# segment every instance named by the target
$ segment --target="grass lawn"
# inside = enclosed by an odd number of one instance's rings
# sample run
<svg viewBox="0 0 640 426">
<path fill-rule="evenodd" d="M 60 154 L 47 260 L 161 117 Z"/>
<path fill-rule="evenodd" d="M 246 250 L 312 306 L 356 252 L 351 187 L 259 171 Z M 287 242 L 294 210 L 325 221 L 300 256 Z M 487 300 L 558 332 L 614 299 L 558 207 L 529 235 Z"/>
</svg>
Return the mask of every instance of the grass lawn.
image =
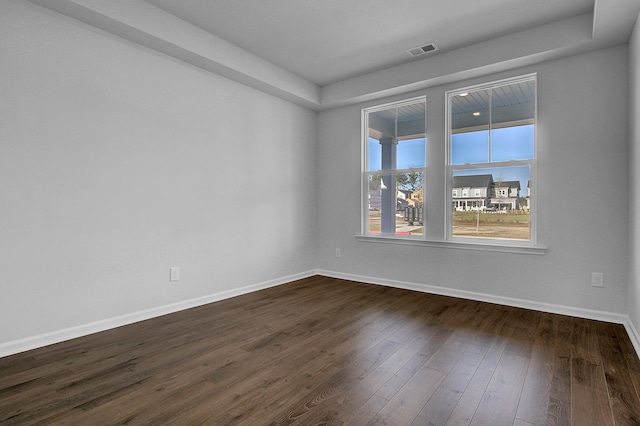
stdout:
<svg viewBox="0 0 640 426">
<path fill-rule="evenodd" d="M 505 239 L 530 240 L 530 213 L 518 212 L 492 213 L 474 212 L 457 212 L 453 212 L 452 235 L 459 236 Z"/>
<path fill-rule="evenodd" d="M 514 224 L 512 223 L 526 224 L 530 223 L 530 217 L 529 213 L 522 212 L 492 213 L 488 213 L 480 212 L 479 217 L 480 223 L 490 224 L 509 223 Z M 464 211 L 466 212 L 455 211 L 452 218 L 454 223 L 465 223 L 476 222 L 478 218 L 478 213 L 474 211 Z"/>
<path fill-rule="evenodd" d="M 530 213 L 520 212 L 488 213 L 471 211 L 463 212 L 455 211 L 452 216 L 452 234 L 455 236 L 462 236 L 488 238 L 509 239 L 528 240 L 530 237 Z M 375 233 L 380 232 L 380 211 L 369 211 L 369 224 L 368 231 Z M 407 225 L 402 216 L 399 212 L 396 216 L 396 226 L 400 228 Z M 422 227 L 408 231 L 414 235 L 422 235 L 424 231 Z"/>
</svg>

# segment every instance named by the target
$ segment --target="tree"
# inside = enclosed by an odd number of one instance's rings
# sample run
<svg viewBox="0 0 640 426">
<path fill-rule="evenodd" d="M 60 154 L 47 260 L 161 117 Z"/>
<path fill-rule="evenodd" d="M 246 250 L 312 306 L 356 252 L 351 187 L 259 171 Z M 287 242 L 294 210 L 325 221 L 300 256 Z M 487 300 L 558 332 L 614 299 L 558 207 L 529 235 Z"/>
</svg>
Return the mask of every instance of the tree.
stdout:
<svg viewBox="0 0 640 426">
<path fill-rule="evenodd" d="M 422 188 L 422 178 L 423 172 L 410 172 L 412 173 L 401 174 L 397 175 L 397 183 L 399 188 L 410 190 L 411 192 L 415 192 L 418 189 Z"/>
</svg>

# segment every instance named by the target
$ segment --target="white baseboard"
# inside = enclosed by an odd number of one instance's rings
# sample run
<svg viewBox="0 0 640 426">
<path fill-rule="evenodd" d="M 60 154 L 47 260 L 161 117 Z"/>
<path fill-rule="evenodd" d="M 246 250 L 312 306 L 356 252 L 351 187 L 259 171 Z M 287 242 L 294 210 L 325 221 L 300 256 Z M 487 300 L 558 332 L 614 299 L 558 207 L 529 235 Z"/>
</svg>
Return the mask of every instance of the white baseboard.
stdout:
<svg viewBox="0 0 640 426">
<path fill-rule="evenodd" d="M 640 356 L 640 336 L 629 316 L 627 314 L 626 319 L 623 325 L 624 325 L 628 335 L 633 345 L 637 355 Z"/>
<path fill-rule="evenodd" d="M 312 270 L 239 288 L 158 307 L 125 315 L 39 335 L 5 343 L 0 344 L 0 358 L 91 334 L 203 305 L 310 277 L 318 275 L 429 293 L 491 303 L 589 319 L 620 324 L 624 326 L 637 354 L 640 355 L 640 335 L 628 315 L 586 309 L 538 302 L 436 286 L 338 272 L 325 270 Z"/>
<path fill-rule="evenodd" d="M 317 274 L 329 277 L 349 280 L 428 293 L 496 304 L 576 317 L 619 324 L 623 325 L 635 349 L 637 355 L 640 355 L 640 336 L 635 328 L 628 315 L 546 303 L 474 292 L 430 285 L 400 281 L 322 270 L 316 270 Z"/>
<path fill-rule="evenodd" d="M 317 275 L 315 270 L 305 272 L 258 283 L 240 288 L 161 306 L 133 313 L 47 333 L 0 344 L 0 358 L 53 344 L 126 325 L 199 306 L 237 296 L 280 285 L 297 280 Z"/>
</svg>

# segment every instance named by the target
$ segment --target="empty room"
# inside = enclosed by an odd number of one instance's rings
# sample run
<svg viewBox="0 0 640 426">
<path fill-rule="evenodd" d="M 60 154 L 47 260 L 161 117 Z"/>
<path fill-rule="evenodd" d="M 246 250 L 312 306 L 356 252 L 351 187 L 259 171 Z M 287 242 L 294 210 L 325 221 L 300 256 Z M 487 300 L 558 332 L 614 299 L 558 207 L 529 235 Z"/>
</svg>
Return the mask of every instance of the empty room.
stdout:
<svg viewBox="0 0 640 426">
<path fill-rule="evenodd" d="M 345 1 L 255 0 L 4 0 L 0 1 L 0 352 L 0 424 L 425 425 L 640 425 L 640 77 L 640 0 Z"/>
</svg>

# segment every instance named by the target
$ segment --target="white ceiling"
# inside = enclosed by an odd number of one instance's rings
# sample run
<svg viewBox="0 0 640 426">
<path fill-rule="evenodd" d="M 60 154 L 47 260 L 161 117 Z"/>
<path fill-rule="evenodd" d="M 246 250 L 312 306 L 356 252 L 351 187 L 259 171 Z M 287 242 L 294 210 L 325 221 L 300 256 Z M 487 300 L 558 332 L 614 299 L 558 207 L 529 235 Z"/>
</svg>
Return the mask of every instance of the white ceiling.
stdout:
<svg viewBox="0 0 640 426">
<path fill-rule="evenodd" d="M 413 60 L 405 50 L 433 41 L 444 52 L 497 37 L 575 16 L 593 12 L 594 0 L 340 0 L 146 0 L 174 15 L 320 86 L 407 62 Z"/>
<path fill-rule="evenodd" d="M 28 0 L 31 2 L 136 44 L 245 85 L 315 110 L 321 110 L 377 99 L 527 66 L 541 62 L 627 43 L 640 11 L 640 0 L 280 0 Z M 432 42 L 441 50 L 412 59 L 405 50 Z"/>
</svg>

